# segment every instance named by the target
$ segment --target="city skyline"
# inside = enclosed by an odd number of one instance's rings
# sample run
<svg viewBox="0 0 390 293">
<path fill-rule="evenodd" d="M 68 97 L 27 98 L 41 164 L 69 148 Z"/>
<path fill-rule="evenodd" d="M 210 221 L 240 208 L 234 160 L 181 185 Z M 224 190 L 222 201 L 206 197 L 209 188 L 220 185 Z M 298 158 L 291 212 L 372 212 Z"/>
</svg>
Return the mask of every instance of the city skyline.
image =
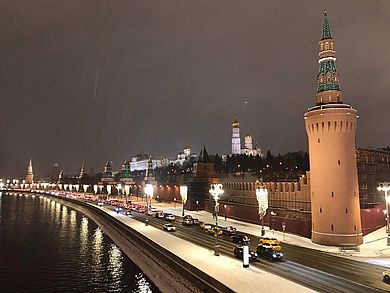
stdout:
<svg viewBox="0 0 390 293">
<path fill-rule="evenodd" d="M 88 169 L 101 170 L 108 159 L 117 165 L 141 151 L 152 154 L 174 156 L 187 141 L 195 153 L 205 144 L 210 154 L 230 152 L 230 123 L 235 116 L 249 129 L 263 150 L 269 147 L 273 153 L 307 150 L 307 141 L 302 120 L 303 114 L 314 101 L 318 66 L 315 62 L 323 4 L 303 0 L 300 7 L 282 0 L 268 5 L 266 10 L 261 3 L 236 4 L 224 1 L 225 6 L 188 3 L 158 5 L 96 2 L 94 7 L 70 1 L 61 8 L 41 0 L 47 7 L 45 11 L 26 6 L 22 8 L 10 5 L 3 18 L 19 15 L 5 27 L 3 33 L 6 46 L 0 49 L 5 60 L 0 77 L 4 110 L 0 120 L 3 127 L 3 140 L 0 161 L 0 175 L 13 175 L 25 172 L 29 156 L 33 159 L 34 167 L 40 175 L 47 174 L 52 162 L 58 162 L 65 169 L 77 171 L 83 161 Z M 357 146 L 385 147 L 389 144 L 384 135 L 389 119 L 386 115 L 386 96 L 390 70 L 389 61 L 384 57 L 390 41 L 383 37 L 389 22 L 390 3 L 382 1 L 376 7 L 365 1 L 346 1 L 335 5 L 336 1 L 326 1 L 329 18 L 337 45 L 338 69 L 345 102 L 354 105 L 358 111 Z M 104 5 L 112 5 L 112 11 Z"/>
</svg>

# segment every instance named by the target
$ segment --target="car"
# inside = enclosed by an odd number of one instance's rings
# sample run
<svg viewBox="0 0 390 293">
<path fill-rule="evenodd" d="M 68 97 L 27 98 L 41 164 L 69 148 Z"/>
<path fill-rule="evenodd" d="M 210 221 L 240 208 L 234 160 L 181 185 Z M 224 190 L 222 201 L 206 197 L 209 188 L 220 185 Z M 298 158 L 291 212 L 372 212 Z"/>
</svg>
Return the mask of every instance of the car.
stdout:
<svg viewBox="0 0 390 293">
<path fill-rule="evenodd" d="M 233 253 L 236 258 L 243 259 L 243 246 L 236 246 L 233 251 Z M 249 250 L 249 261 L 257 261 L 257 253 Z"/>
<path fill-rule="evenodd" d="M 390 271 L 384 271 L 383 274 L 383 281 L 387 283 L 390 283 Z"/>
<path fill-rule="evenodd" d="M 279 245 L 280 245 L 280 241 L 278 239 L 274 238 L 267 237 L 263 237 L 259 239 L 259 244 L 269 243 L 270 244 L 275 243 Z"/>
<path fill-rule="evenodd" d="M 281 246 L 279 244 L 273 243 L 265 243 L 261 244 L 258 244 L 264 246 L 266 248 L 270 248 L 274 250 L 279 251 L 281 250 Z"/>
<path fill-rule="evenodd" d="M 203 222 L 199 224 L 200 228 L 206 230 L 210 229 L 214 226 L 213 225 L 208 223 L 203 223 Z"/>
<path fill-rule="evenodd" d="M 239 234 L 231 236 L 231 239 L 233 243 L 244 244 L 249 244 L 250 242 L 250 238 L 247 236 L 242 234 Z"/>
<path fill-rule="evenodd" d="M 261 257 L 268 259 L 270 261 L 279 261 L 283 259 L 283 253 L 275 250 L 262 244 L 259 244 L 257 248 L 257 254 L 260 258 Z"/>
<path fill-rule="evenodd" d="M 187 225 L 189 226 L 194 224 L 193 219 L 191 218 L 183 218 L 182 223 L 182 225 Z"/>
<path fill-rule="evenodd" d="M 197 225 L 201 224 L 200 223 L 199 219 L 193 218 L 193 224 Z"/>
<path fill-rule="evenodd" d="M 176 231 L 176 227 L 171 224 L 164 224 L 163 229 L 166 231 L 170 232 L 174 232 Z"/>
<path fill-rule="evenodd" d="M 216 228 L 215 227 L 211 227 L 211 228 L 207 230 L 208 234 L 215 236 L 216 232 Z M 218 235 L 221 236 L 222 234 L 222 230 L 220 229 L 218 229 Z"/>
<path fill-rule="evenodd" d="M 156 212 L 155 214 L 155 218 L 164 219 L 165 217 L 165 216 L 164 212 L 160 211 L 161 212 Z"/>
<path fill-rule="evenodd" d="M 228 235 L 230 236 L 236 234 L 237 234 L 237 229 L 235 227 L 231 226 L 227 226 L 227 227 L 222 228 L 222 232 L 224 235 Z"/>
<path fill-rule="evenodd" d="M 164 218 L 165 218 L 165 220 L 173 222 L 174 220 L 175 222 L 175 216 L 173 214 L 167 213 Z"/>
<path fill-rule="evenodd" d="M 146 215 L 151 216 L 155 213 L 149 209 L 148 208 L 145 212 Z"/>
<path fill-rule="evenodd" d="M 102 206 L 105 204 L 102 202 L 98 202 L 97 205 L 101 207 Z"/>
<path fill-rule="evenodd" d="M 130 209 L 128 210 L 126 210 L 125 214 L 127 215 L 131 215 L 132 214 L 132 210 Z"/>
</svg>

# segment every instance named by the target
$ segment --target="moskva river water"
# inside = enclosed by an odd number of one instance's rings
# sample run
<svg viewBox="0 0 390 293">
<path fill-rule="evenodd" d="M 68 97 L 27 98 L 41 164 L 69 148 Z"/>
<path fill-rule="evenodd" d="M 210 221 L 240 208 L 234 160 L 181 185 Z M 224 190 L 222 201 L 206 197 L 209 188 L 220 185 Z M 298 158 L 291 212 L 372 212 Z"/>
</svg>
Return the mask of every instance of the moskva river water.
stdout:
<svg viewBox="0 0 390 293">
<path fill-rule="evenodd" d="M 102 231 L 98 226 L 84 215 L 49 198 L 24 194 L 2 192 L 0 196 L 0 292 L 144 292 L 160 292 L 142 272 Z"/>
</svg>

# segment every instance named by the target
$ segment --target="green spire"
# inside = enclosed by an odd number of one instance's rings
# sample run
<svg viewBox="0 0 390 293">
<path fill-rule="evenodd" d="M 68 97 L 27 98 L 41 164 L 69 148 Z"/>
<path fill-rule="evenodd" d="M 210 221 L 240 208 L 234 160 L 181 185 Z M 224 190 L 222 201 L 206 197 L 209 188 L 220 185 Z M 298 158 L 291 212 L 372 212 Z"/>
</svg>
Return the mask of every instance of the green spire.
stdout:
<svg viewBox="0 0 390 293">
<path fill-rule="evenodd" d="M 322 36 L 321 40 L 327 39 L 331 39 L 332 38 L 331 33 L 330 26 L 328 21 L 327 14 L 326 10 L 324 10 L 323 22 L 322 31 Z"/>
</svg>

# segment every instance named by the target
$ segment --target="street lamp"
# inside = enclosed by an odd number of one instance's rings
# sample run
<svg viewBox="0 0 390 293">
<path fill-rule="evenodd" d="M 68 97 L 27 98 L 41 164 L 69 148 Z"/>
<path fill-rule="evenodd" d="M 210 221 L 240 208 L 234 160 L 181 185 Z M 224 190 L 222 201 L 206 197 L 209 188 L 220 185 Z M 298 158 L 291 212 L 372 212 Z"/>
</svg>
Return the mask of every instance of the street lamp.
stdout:
<svg viewBox="0 0 390 293">
<path fill-rule="evenodd" d="M 112 190 L 112 186 L 111 185 L 107 185 L 106 187 L 107 191 L 107 201 L 109 199 L 109 195 L 110 195 Z"/>
<path fill-rule="evenodd" d="M 220 195 L 221 195 L 224 193 L 222 184 L 211 184 L 211 187 L 209 191 L 215 201 L 215 217 L 216 221 L 215 238 L 214 254 L 215 256 L 219 256 L 221 254 L 219 254 L 218 235 L 218 219 L 219 205 L 218 200 L 220 199 Z"/>
<path fill-rule="evenodd" d="M 176 197 L 172 200 L 174 200 L 174 208 L 176 208 Z"/>
<path fill-rule="evenodd" d="M 390 207 L 389 209 L 390 203 L 390 197 L 388 193 L 388 192 L 390 189 L 390 182 L 380 182 L 378 187 L 377 188 L 378 191 L 383 191 L 385 192 L 386 210 L 386 219 L 387 225 L 386 223 L 387 242 L 387 246 L 390 246 L 390 228 L 389 217 L 390 217 L 389 213 Z"/>
<path fill-rule="evenodd" d="M 264 236 L 265 234 L 264 223 L 264 217 L 266 213 L 266 211 L 268 207 L 268 191 L 266 188 L 266 187 L 258 185 L 256 188 L 256 196 L 258 203 L 258 212 L 260 219 L 261 217 L 262 225 L 261 232 L 261 236 Z"/>
<path fill-rule="evenodd" d="M 145 225 L 149 225 L 148 224 L 149 218 L 148 220 L 149 214 L 149 210 L 151 205 L 151 201 L 154 193 L 154 187 L 153 185 L 148 183 L 149 184 L 145 184 L 144 190 L 145 196 L 146 194 L 147 211 L 145 221 Z M 148 198 L 150 198 L 150 206 L 148 203 Z"/>
<path fill-rule="evenodd" d="M 121 184 L 117 184 L 116 188 L 117 190 L 118 199 L 119 199 L 121 188 L 122 190 L 122 185 Z"/>
<path fill-rule="evenodd" d="M 197 214 L 199 210 L 199 202 L 200 201 L 196 200 L 197 210 Z"/>
<path fill-rule="evenodd" d="M 187 201 L 187 199 L 188 187 L 184 185 L 182 186 L 180 186 L 180 194 L 182 201 L 183 204 L 182 217 L 184 217 L 184 206 Z"/>
<path fill-rule="evenodd" d="M 227 206 L 225 203 L 224 206 L 225 215 L 224 216 L 226 222 L 227 216 L 227 209 L 226 211 Z"/>
</svg>

